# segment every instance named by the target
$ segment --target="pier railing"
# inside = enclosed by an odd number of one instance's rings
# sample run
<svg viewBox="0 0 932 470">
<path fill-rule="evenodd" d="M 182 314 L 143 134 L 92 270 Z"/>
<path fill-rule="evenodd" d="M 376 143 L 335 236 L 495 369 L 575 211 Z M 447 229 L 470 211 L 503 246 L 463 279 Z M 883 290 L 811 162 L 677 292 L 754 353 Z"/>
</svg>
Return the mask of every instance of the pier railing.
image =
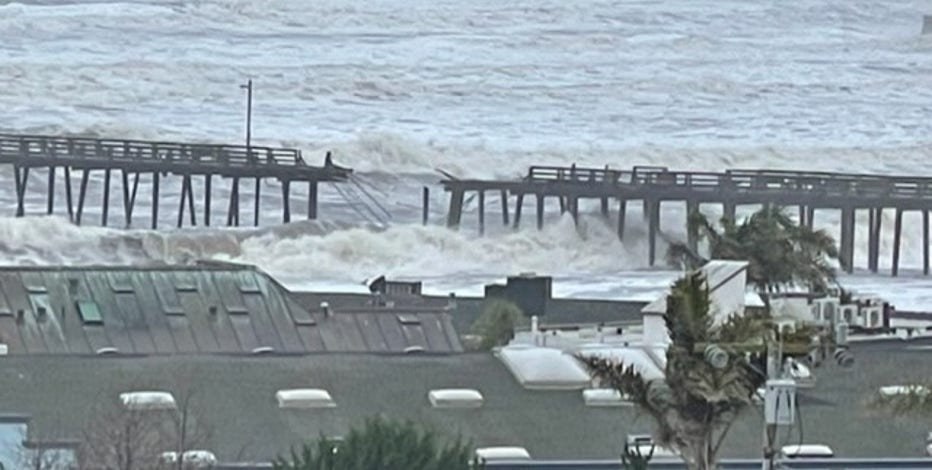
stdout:
<svg viewBox="0 0 932 470">
<path fill-rule="evenodd" d="M 725 191 L 765 193 L 769 191 L 784 193 L 788 191 L 805 191 L 813 195 L 847 195 L 889 197 L 917 197 L 932 196 L 932 178 L 897 176 L 842 174 L 822 172 L 804 172 L 761 170 L 732 170 L 718 172 L 671 171 L 664 167 L 636 167 L 631 170 L 616 170 L 605 168 L 535 166 L 530 168 L 524 180 L 530 183 L 542 183 L 601 184 L 611 186 L 648 186 L 678 187 L 695 191 Z"/>
<path fill-rule="evenodd" d="M 0 160 L 4 157 L 47 159 L 65 158 L 70 159 L 136 162 L 163 162 L 170 163 L 251 167 L 262 166 L 274 166 L 303 167 L 307 166 L 299 150 L 295 149 L 258 146 L 245 146 L 206 144 L 194 144 L 133 140 L 122 140 L 0 134 Z"/>
</svg>

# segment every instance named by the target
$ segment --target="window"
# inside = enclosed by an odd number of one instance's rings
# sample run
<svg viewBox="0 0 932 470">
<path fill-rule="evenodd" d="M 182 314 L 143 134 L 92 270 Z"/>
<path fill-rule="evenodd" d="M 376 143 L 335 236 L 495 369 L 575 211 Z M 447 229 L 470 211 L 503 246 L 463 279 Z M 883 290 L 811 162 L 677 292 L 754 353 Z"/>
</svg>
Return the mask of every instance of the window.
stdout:
<svg viewBox="0 0 932 470">
<path fill-rule="evenodd" d="M 91 301 L 77 301 L 76 306 L 83 323 L 86 325 L 103 325 L 103 320 L 100 311 L 96 303 Z"/>
</svg>

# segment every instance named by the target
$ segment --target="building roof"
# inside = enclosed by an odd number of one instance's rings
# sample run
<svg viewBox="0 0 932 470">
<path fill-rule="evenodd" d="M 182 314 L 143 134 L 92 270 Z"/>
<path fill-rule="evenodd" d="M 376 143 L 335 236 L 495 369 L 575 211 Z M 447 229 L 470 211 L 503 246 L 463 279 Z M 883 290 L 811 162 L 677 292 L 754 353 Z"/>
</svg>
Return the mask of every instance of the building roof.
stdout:
<svg viewBox="0 0 932 470">
<path fill-rule="evenodd" d="M 208 447 L 223 461 L 263 461 L 288 451 L 289 447 L 321 435 L 340 436 L 352 425 L 376 413 L 415 420 L 446 434 L 461 434 L 480 446 L 523 446 L 536 459 L 617 458 L 626 435 L 650 432 L 651 422 L 632 407 L 586 407 L 580 390 L 526 390 L 498 359 L 489 354 L 392 356 L 368 354 L 334 354 L 293 357 L 257 356 L 253 357 L 177 356 L 104 358 L 88 357 L 7 357 L 0 360 L 0 413 L 29 413 L 34 417 L 29 436 L 35 440 L 54 430 L 56 438 L 76 437 L 91 417 L 98 402 L 118 399 L 119 393 L 131 390 L 169 390 L 180 398 L 183 388 L 195 391 L 192 405 L 213 432 Z M 853 369 L 819 368 L 816 388 L 800 392 L 801 429 L 780 430 L 780 444 L 804 442 L 830 445 L 839 457 L 896 456 L 921 456 L 929 423 L 922 420 L 896 420 L 869 414 L 860 403 L 880 386 L 932 377 L 932 364 L 927 351 L 909 349 L 910 342 L 898 341 L 853 345 L 857 363 Z M 751 410 L 734 425 L 722 452 L 724 457 L 757 457 L 760 449 L 760 414 Z M 333 398 L 336 407 L 301 410 L 277 408 L 276 391 L 296 388 L 326 389 Z M 484 402 L 480 408 L 432 408 L 428 398 L 429 390 L 441 388 L 466 388 L 480 391 Z"/>
<path fill-rule="evenodd" d="M 364 307 L 327 314 L 318 307 L 314 309 L 303 307 L 280 284 L 254 267 L 221 263 L 190 266 L 122 267 L 0 267 L 0 342 L 6 343 L 9 355 L 32 354 L 93 354 L 107 351 L 142 355 L 271 352 L 287 354 L 326 352 L 380 352 L 397 353 L 414 350 L 445 353 L 463 351 L 448 314 L 434 308 L 411 309 Z"/>
</svg>

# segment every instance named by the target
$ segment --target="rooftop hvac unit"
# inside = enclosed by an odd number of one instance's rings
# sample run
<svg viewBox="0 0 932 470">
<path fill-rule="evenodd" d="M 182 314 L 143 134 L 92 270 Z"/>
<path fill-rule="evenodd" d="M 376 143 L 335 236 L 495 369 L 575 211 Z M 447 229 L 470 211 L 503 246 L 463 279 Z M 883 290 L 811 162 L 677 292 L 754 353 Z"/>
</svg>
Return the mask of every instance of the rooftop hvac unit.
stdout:
<svg viewBox="0 0 932 470">
<path fill-rule="evenodd" d="M 842 321 L 848 324 L 856 324 L 856 318 L 858 311 L 858 306 L 853 304 L 847 304 L 845 305 L 841 305 L 838 310 L 839 314 L 835 319 L 835 323 Z"/>
<path fill-rule="evenodd" d="M 883 307 L 879 305 L 874 305 L 862 308 L 863 318 L 863 326 L 866 328 L 879 328 L 883 327 Z"/>
</svg>

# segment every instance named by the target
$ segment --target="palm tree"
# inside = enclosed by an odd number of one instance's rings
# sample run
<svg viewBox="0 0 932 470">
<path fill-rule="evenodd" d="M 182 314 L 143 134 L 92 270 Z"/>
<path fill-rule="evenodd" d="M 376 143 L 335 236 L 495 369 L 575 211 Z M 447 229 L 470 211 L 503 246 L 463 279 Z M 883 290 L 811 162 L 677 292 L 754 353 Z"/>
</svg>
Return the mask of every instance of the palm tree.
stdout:
<svg viewBox="0 0 932 470">
<path fill-rule="evenodd" d="M 666 257 L 670 262 L 691 269 L 697 268 L 710 259 L 744 260 L 749 262 L 748 279 L 761 292 L 775 292 L 794 286 L 805 286 L 816 292 L 824 292 L 828 286 L 836 283 L 835 269 L 830 261 L 839 258 L 834 239 L 824 231 L 798 225 L 779 207 L 765 207 L 738 224 L 732 219 L 722 218 L 720 222 L 721 228 L 717 228 L 702 214 L 696 211 L 688 215 L 689 230 L 697 235 L 698 241 L 707 244 L 708 259 L 684 243 L 671 243 Z"/>
<path fill-rule="evenodd" d="M 316 442 L 304 444 L 298 451 L 292 450 L 290 458 L 279 457 L 273 461 L 273 470 L 464 470 L 480 468 L 472 459 L 472 452 L 470 443 L 458 439 L 447 441 L 409 421 L 401 422 L 378 417 L 374 417 L 366 420 L 361 427 L 355 427 L 340 441 L 321 436 Z"/>
<path fill-rule="evenodd" d="M 749 359 L 743 354 L 728 353 L 727 363 L 714 365 L 705 359 L 704 350 L 714 344 L 765 344 L 767 328 L 760 317 L 733 315 L 719 324 L 714 323 L 708 287 L 703 274 L 697 271 L 689 274 L 674 283 L 667 298 L 667 309 L 664 316 L 671 343 L 666 352 L 665 379 L 647 381 L 633 364 L 619 363 L 612 359 L 596 356 L 579 356 L 594 378 L 630 398 L 640 410 L 647 413 L 656 426 L 655 439 L 658 444 L 675 451 L 683 458 L 689 470 L 707 470 L 716 468 L 719 450 L 732 424 L 752 403 L 752 396 L 765 380 L 762 372 L 764 360 L 761 353 L 753 353 Z"/>
</svg>

